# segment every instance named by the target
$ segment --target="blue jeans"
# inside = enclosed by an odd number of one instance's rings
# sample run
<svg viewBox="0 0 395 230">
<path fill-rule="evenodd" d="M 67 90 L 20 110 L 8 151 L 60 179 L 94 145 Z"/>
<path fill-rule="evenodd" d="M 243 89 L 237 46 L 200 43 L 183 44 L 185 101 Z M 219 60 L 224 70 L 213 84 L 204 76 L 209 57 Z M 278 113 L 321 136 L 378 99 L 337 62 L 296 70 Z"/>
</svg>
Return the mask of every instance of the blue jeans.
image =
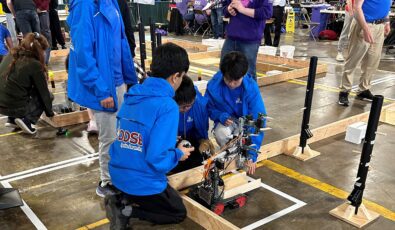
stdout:
<svg viewBox="0 0 395 230">
<path fill-rule="evenodd" d="M 211 10 L 211 21 L 214 33 L 214 38 L 224 37 L 223 36 L 223 11 L 222 7 L 220 8 Z"/>
<path fill-rule="evenodd" d="M 224 43 L 221 53 L 221 60 L 222 60 L 224 56 L 228 53 L 232 51 L 238 51 L 244 54 L 246 57 L 248 61 L 248 72 L 256 81 L 256 63 L 257 55 L 260 43 L 251 43 L 239 41 L 234 40 L 227 38 Z"/>
</svg>

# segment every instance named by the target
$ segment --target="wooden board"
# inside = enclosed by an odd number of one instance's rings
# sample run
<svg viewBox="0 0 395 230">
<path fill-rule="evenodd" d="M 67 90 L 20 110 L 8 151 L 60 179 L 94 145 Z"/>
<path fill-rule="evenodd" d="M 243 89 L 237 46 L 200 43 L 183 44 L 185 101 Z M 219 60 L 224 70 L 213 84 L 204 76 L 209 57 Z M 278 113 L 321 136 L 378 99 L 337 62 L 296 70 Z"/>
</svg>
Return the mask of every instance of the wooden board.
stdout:
<svg viewBox="0 0 395 230">
<path fill-rule="evenodd" d="M 395 125 L 395 108 L 391 108 L 386 110 L 384 110 L 380 120 L 381 121 L 388 124 L 393 125 Z"/>
<path fill-rule="evenodd" d="M 198 64 L 204 66 L 214 66 L 219 65 L 220 61 L 220 59 L 218 58 L 212 57 L 208 57 L 210 58 L 198 59 L 193 62 L 196 64 Z"/>
<path fill-rule="evenodd" d="M 235 230 L 239 229 L 239 228 L 223 218 L 216 214 L 211 211 L 202 205 L 185 195 L 181 195 L 181 197 L 185 206 L 187 210 L 187 215 L 190 219 L 194 221 L 206 229 L 211 230 Z"/>
<path fill-rule="evenodd" d="M 373 211 L 366 209 L 366 207 L 362 204 L 358 210 L 358 214 L 356 216 L 354 213 L 355 209 L 356 208 L 347 203 L 345 203 L 328 212 L 332 215 L 350 224 L 359 228 L 361 228 L 373 221 L 377 219 L 380 215 L 377 213 Z"/>
<path fill-rule="evenodd" d="M 87 110 L 83 110 L 85 111 L 78 111 L 69 113 L 59 114 L 51 118 L 49 118 L 43 114 L 40 118 L 53 127 L 57 128 L 62 127 L 88 122 L 90 119 L 89 120 L 89 115 Z"/>
<path fill-rule="evenodd" d="M 51 59 L 53 57 L 65 57 L 69 54 L 70 50 L 68 49 L 61 49 L 57 50 L 52 50 L 50 54 Z"/>
<path fill-rule="evenodd" d="M 233 176 L 228 180 L 237 180 L 239 183 L 239 185 L 230 188 L 226 186 L 226 182 L 225 185 L 225 189 L 224 193 L 223 198 L 226 199 L 237 196 L 237 195 L 244 194 L 248 192 L 258 188 L 261 187 L 261 179 L 252 180 L 251 182 L 248 182 L 248 180 L 244 174 L 244 176 L 240 176 L 236 175 L 237 176 Z M 237 177 L 239 178 L 234 178 Z"/>
<path fill-rule="evenodd" d="M 334 122 L 312 130 L 314 136 L 310 139 L 308 141 L 309 144 L 328 138 L 341 133 L 344 133 L 349 125 L 361 121 L 368 121 L 369 111 L 364 113 L 360 114 Z M 260 150 L 261 154 L 259 154 L 258 158 L 258 162 L 284 153 L 291 153 L 299 144 L 300 135 L 296 135 L 277 141 L 261 146 Z M 202 178 L 202 174 L 204 170 L 204 166 L 200 166 L 177 174 L 172 175 L 168 177 L 169 183 L 172 187 L 178 190 L 186 188 L 200 182 Z M 389 105 L 383 106 L 383 112 L 390 108 L 395 108 L 395 103 Z M 228 167 L 229 171 L 230 171 L 236 168 L 233 164 Z"/>
</svg>

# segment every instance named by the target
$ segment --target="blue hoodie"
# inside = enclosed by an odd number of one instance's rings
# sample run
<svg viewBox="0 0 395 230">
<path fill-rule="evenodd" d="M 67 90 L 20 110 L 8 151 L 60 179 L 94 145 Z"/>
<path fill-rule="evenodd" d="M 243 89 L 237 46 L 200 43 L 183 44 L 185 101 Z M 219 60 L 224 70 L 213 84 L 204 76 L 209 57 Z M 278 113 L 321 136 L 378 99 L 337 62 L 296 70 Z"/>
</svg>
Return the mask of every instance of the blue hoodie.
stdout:
<svg viewBox="0 0 395 230">
<path fill-rule="evenodd" d="M 223 125 L 227 119 L 234 116 L 235 112 L 236 102 L 234 104 L 230 104 L 231 98 L 227 98 L 230 94 L 227 92 L 230 90 L 228 86 L 227 87 L 223 80 L 223 75 L 221 71 L 218 71 L 208 83 L 206 92 L 205 96 L 208 100 L 207 107 L 210 119 L 214 121 L 216 126 L 220 121 Z M 243 87 L 242 93 L 243 92 L 241 100 L 242 106 L 242 116 L 253 115 L 253 119 L 257 119 L 259 113 L 266 114 L 266 110 L 260 93 L 259 88 L 255 80 L 247 73 L 243 78 L 241 87 Z M 260 135 L 252 137 L 252 143 L 256 145 L 254 148 L 259 149 L 262 143 L 264 137 L 264 133 L 260 133 Z M 249 153 L 252 160 L 256 163 L 257 155 L 254 151 L 250 151 Z"/>
<path fill-rule="evenodd" d="M 266 20 L 272 17 L 272 1 L 266 0 L 249 0 L 246 8 L 254 9 L 255 11 L 253 18 L 237 12 L 236 16 L 231 16 L 228 10 L 228 6 L 233 0 L 225 0 L 224 9 L 224 16 L 230 18 L 230 23 L 226 27 L 227 37 L 233 40 L 260 44 L 262 39 L 263 33 L 265 26 Z"/>
<path fill-rule="evenodd" d="M 167 179 L 166 174 L 177 165 L 179 160 L 183 155 L 182 151 L 175 147 L 176 143 L 179 111 L 178 106 L 173 99 L 175 93 L 170 84 L 162 78 L 150 77 L 145 80 L 143 84 L 133 86 L 125 95 L 124 102 L 117 116 L 117 133 L 118 137 L 111 146 L 110 153 L 109 171 L 113 185 L 125 193 L 133 195 L 142 196 L 158 194 L 164 191 L 167 185 Z"/>
<path fill-rule="evenodd" d="M 121 37 L 121 41 L 114 41 L 114 21 L 110 21 L 112 13 L 108 4 L 113 4 L 119 10 L 117 0 L 70 0 L 69 5 L 70 14 L 66 20 L 70 28 L 71 44 L 70 48 L 68 86 L 68 97 L 79 104 L 86 107 L 96 110 L 114 112 L 118 110 L 114 72 L 114 66 L 110 58 L 116 56 L 121 56 L 121 60 L 123 81 L 127 84 L 133 84 L 137 83 L 136 73 L 134 67 L 132 55 L 131 55 L 122 20 L 120 20 L 122 33 Z M 105 109 L 100 105 L 100 101 L 111 96 L 114 98 L 115 108 Z M 121 43 L 121 49 L 114 50 L 115 42 Z M 117 54 L 114 52 L 121 52 Z"/>
<path fill-rule="evenodd" d="M 207 98 L 203 97 L 195 86 L 196 96 L 195 101 L 191 109 L 185 113 L 180 113 L 179 120 L 180 118 L 178 129 L 178 135 L 184 138 L 184 135 L 186 132 L 186 140 L 192 140 L 198 141 L 202 139 L 208 139 L 208 132 L 209 124 L 208 120 L 207 103 Z M 185 133 L 184 132 L 185 129 Z"/>
</svg>

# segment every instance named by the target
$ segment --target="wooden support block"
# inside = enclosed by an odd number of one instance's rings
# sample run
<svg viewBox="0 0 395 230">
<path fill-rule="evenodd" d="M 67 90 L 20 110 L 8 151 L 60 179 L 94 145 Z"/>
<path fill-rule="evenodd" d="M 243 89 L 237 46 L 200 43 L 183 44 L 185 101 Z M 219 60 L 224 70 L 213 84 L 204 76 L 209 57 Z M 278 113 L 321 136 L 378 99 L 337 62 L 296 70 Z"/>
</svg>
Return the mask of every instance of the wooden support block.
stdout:
<svg viewBox="0 0 395 230">
<path fill-rule="evenodd" d="M 220 59 L 215 57 L 209 57 L 207 58 L 198 59 L 191 61 L 195 64 L 201 65 L 204 66 L 212 66 L 219 65 L 220 61 Z"/>
<path fill-rule="evenodd" d="M 60 81 L 64 81 L 68 79 L 68 74 L 65 70 L 62 70 L 58 71 L 52 71 L 53 73 L 53 80 L 56 82 Z"/>
<path fill-rule="evenodd" d="M 357 216 L 356 214 L 355 216 L 355 207 L 349 204 L 349 203 L 345 203 L 328 212 L 332 215 L 342 220 L 359 228 L 361 228 L 373 221 L 377 219 L 380 215 L 377 213 L 373 211 L 367 209 L 363 204 L 359 207 Z"/>
<path fill-rule="evenodd" d="M 393 125 L 395 125 L 395 108 L 390 108 L 388 109 L 383 111 L 381 117 L 380 121 L 381 121 L 388 124 Z"/>
<path fill-rule="evenodd" d="M 320 155 L 320 153 L 311 149 L 307 144 L 302 153 L 302 147 L 296 146 L 298 147 L 295 147 L 293 152 L 289 153 L 286 153 L 286 154 L 299 160 L 306 161 Z"/>
<path fill-rule="evenodd" d="M 50 54 L 51 57 L 66 57 L 69 53 L 70 52 L 69 49 L 62 49 L 58 50 L 52 50 Z"/>
<path fill-rule="evenodd" d="M 51 118 L 49 118 L 43 114 L 40 118 L 53 127 L 57 128 L 62 127 L 88 122 L 90 120 L 89 115 L 87 110 L 83 110 L 85 111 L 77 111 L 69 113 L 59 114 Z"/>
<path fill-rule="evenodd" d="M 185 206 L 187 210 L 187 216 L 192 220 L 200 225 L 206 229 L 211 230 L 235 230 L 239 229 L 239 228 L 231 223 L 220 216 L 214 213 L 199 203 L 195 201 L 189 197 L 185 195 L 181 195 L 181 197 Z"/>
</svg>

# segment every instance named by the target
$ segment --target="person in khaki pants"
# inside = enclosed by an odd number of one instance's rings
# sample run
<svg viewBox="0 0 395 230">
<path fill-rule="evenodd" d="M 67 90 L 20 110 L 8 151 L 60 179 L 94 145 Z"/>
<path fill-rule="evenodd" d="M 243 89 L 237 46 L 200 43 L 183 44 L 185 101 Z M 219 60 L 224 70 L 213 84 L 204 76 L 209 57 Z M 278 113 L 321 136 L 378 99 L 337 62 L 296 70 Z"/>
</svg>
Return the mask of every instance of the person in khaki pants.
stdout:
<svg viewBox="0 0 395 230">
<path fill-rule="evenodd" d="M 346 60 L 340 88 L 341 90 L 339 97 L 339 104 L 347 107 L 349 103 L 348 96 L 351 90 L 354 74 L 357 66 L 361 63 L 362 74 L 360 78 L 359 89 L 356 98 L 362 100 L 372 100 L 373 96 L 369 89 L 371 86 L 370 82 L 373 74 L 377 69 L 380 61 L 384 37 L 389 34 L 390 30 L 389 18 L 388 16 L 391 4 L 391 0 L 355 0 L 354 8 L 355 19 L 352 24 L 351 28 L 350 37 L 349 54 Z"/>
</svg>

